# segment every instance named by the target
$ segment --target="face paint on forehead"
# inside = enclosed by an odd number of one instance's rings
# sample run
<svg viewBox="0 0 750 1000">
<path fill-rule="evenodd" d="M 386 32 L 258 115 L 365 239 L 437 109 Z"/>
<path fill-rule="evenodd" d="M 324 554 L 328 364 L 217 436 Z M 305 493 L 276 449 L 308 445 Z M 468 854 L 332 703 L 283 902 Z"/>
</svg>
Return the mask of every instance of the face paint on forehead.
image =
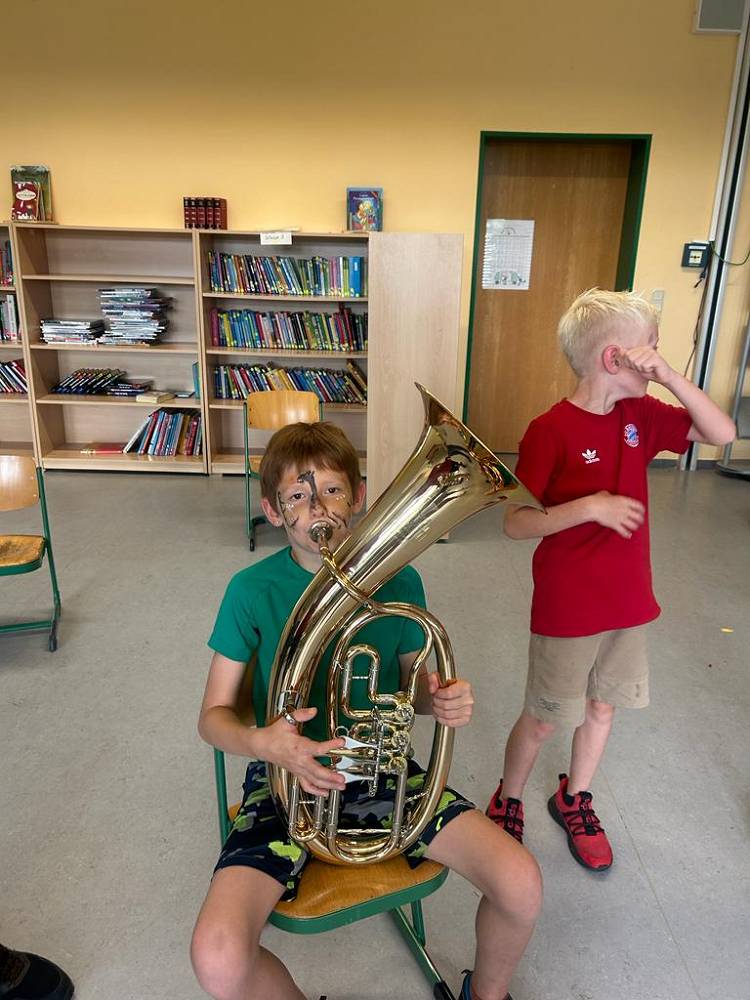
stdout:
<svg viewBox="0 0 750 1000">
<path fill-rule="evenodd" d="M 317 489 L 314 471 L 309 470 L 300 474 L 297 479 L 297 483 L 306 483 L 309 485 L 311 493 L 310 500 L 311 505 L 315 505 L 320 503 L 320 498 Z"/>
</svg>

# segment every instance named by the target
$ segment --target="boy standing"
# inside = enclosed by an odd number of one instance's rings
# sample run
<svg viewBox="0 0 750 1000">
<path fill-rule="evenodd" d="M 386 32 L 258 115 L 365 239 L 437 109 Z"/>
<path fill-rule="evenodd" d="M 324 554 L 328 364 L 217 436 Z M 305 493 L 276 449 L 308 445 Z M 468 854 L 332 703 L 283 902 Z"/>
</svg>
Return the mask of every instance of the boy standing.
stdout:
<svg viewBox="0 0 750 1000">
<path fill-rule="evenodd" d="M 648 520 L 647 465 L 663 449 L 683 454 L 691 441 L 723 446 L 735 437 L 734 423 L 699 388 L 672 369 L 657 352 L 658 328 L 654 309 L 636 294 L 592 289 L 579 296 L 560 320 L 558 332 L 563 351 L 579 380 L 574 393 L 531 422 L 520 444 L 516 474 L 547 508 L 546 514 L 528 507 L 507 509 L 504 532 L 511 538 L 542 538 L 534 553 L 529 668 L 523 712 L 513 727 L 506 746 L 503 776 L 486 813 L 521 843 L 523 835 L 523 791 L 540 749 L 559 723 L 575 726 L 569 772 L 547 804 L 551 815 L 566 833 L 573 858 L 589 869 L 602 872 L 612 864 L 612 849 L 592 806 L 591 782 L 606 746 L 616 706 L 639 708 L 648 705 L 648 666 L 646 656 L 646 625 L 661 613 L 652 591 Z M 673 407 L 646 395 L 649 380 L 667 388 L 682 405 Z"/>
<path fill-rule="evenodd" d="M 199 733 L 209 743 L 229 753 L 254 758 L 247 770 L 242 805 L 223 849 L 193 935 L 191 957 L 200 984 L 215 1000 L 305 1000 L 282 961 L 260 945 L 260 935 L 278 900 L 293 899 L 309 854 L 291 838 L 275 812 L 264 762 L 271 761 L 298 775 L 305 792 L 324 796 L 334 787 L 342 789 L 347 825 L 386 824 L 392 811 L 393 791 L 382 777 L 374 800 L 367 795 L 367 784 L 357 781 L 345 786 L 344 777 L 315 759 L 343 746 L 343 739 L 328 740 L 325 725 L 326 682 L 331 650 L 327 651 L 313 681 L 309 706 L 293 713 L 294 720 L 306 723 L 304 736 L 285 718 L 264 718 L 270 671 L 281 633 L 297 601 L 321 565 L 318 546 L 309 536 L 310 525 L 325 518 L 332 527 L 332 551 L 349 535 L 351 517 L 361 509 L 364 497 L 357 454 L 344 434 L 332 424 L 297 424 L 283 428 L 272 437 L 261 464 L 262 507 L 269 522 L 286 531 L 289 546 L 236 574 L 227 588 L 209 644 L 214 651 L 199 721 Z M 525 850 L 453 790 L 447 788 L 434 817 L 405 857 L 413 867 L 426 857 L 451 867 L 469 879 L 482 893 L 476 920 L 477 941 L 474 972 L 465 975 L 460 1000 L 502 1000 L 532 932 L 540 904 L 542 884 L 535 861 Z M 401 688 L 424 641 L 421 629 L 408 619 L 388 616 L 367 624 L 356 637 L 381 653 L 380 689 L 391 693 Z M 470 722 L 474 696 L 467 680 L 440 690 L 436 673 L 424 672 L 420 678 L 416 709 L 454 728 Z M 424 593 L 418 573 L 407 565 L 377 591 L 375 599 L 424 605 Z M 251 687 L 256 726 L 242 719 L 242 692 Z M 421 768 L 410 765 L 410 794 L 419 794 L 424 775 Z M 365 691 L 352 694 L 354 708 L 369 707 Z"/>
</svg>

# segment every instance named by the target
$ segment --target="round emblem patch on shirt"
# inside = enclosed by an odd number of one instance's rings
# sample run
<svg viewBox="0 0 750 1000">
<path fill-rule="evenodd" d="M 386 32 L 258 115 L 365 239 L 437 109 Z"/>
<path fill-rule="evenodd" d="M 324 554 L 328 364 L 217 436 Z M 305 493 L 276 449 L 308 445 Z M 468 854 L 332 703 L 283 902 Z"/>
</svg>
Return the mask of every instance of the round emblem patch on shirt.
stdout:
<svg viewBox="0 0 750 1000">
<path fill-rule="evenodd" d="M 624 440 L 627 445 L 633 448 L 637 447 L 639 444 L 639 435 L 636 425 L 630 423 L 624 426 Z"/>
</svg>

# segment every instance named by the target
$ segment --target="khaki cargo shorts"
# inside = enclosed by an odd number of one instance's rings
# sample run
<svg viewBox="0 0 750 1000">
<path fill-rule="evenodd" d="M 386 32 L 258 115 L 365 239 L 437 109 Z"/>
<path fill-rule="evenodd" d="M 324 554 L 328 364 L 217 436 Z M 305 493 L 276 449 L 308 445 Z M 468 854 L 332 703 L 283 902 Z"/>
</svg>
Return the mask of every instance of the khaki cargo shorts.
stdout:
<svg viewBox="0 0 750 1000">
<path fill-rule="evenodd" d="M 586 699 L 594 699 L 617 707 L 642 708 L 649 704 L 648 667 L 646 644 L 646 625 L 581 637 L 553 637 L 531 634 L 529 649 L 529 666 L 524 709 L 531 716 L 545 722 L 577 726 L 584 722 Z"/>
</svg>

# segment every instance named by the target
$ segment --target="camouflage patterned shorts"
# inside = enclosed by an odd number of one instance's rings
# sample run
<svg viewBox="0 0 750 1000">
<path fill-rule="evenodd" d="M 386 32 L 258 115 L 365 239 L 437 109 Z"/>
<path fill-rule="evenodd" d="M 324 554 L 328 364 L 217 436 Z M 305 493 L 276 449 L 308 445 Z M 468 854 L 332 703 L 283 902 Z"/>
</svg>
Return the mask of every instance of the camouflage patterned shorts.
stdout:
<svg viewBox="0 0 750 1000">
<path fill-rule="evenodd" d="M 223 847 L 215 870 L 238 865 L 260 869 L 286 887 L 282 900 L 294 900 L 301 875 L 310 856 L 304 847 L 290 839 L 276 812 L 270 791 L 264 762 L 250 762 L 246 773 L 243 800 L 229 835 Z M 351 827 L 370 828 L 381 826 L 386 829 L 390 826 L 396 782 L 390 778 L 381 778 L 376 797 L 369 797 L 367 782 L 358 781 L 348 784 L 343 796 L 342 824 Z M 415 868 L 420 864 L 431 841 L 444 825 L 463 812 L 474 809 L 475 805 L 451 789 L 446 787 L 434 816 L 424 830 L 421 837 L 405 854 L 410 867 Z M 411 760 L 409 767 L 407 800 L 422 790 L 426 772 Z"/>
</svg>

